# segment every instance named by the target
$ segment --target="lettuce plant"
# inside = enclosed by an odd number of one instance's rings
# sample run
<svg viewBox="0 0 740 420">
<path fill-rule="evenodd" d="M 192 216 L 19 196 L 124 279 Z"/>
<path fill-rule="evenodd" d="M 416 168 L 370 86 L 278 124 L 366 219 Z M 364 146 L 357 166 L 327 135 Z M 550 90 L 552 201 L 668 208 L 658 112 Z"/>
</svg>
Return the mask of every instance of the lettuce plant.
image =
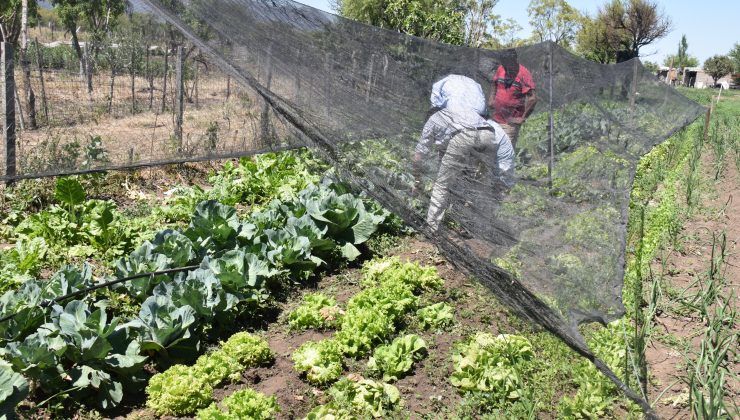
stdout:
<svg viewBox="0 0 740 420">
<path fill-rule="evenodd" d="M 395 256 L 386 258 L 373 260 L 364 264 L 363 269 L 363 278 L 362 283 L 363 287 L 382 286 L 388 284 L 402 284 L 410 288 L 415 294 L 425 290 L 438 290 L 445 284 L 438 274 L 436 268 L 428 266 L 422 266 L 417 263 L 407 262 L 401 262 L 399 257 Z"/>
<path fill-rule="evenodd" d="M 288 322 L 291 328 L 296 330 L 311 329 L 321 329 L 333 327 L 337 324 L 341 311 L 337 304 L 336 299 L 325 295 L 321 293 L 309 293 L 303 297 L 303 303 L 288 315 Z"/>
<path fill-rule="evenodd" d="M 368 288 L 354 295 L 347 303 L 347 317 L 350 311 L 360 308 L 373 309 L 385 313 L 394 323 L 399 321 L 404 315 L 415 308 L 418 302 L 418 298 L 412 293 L 412 289 L 403 284 L 397 283 L 389 283 L 381 286 Z"/>
<path fill-rule="evenodd" d="M 341 379 L 330 388 L 328 392 L 333 399 L 332 403 L 339 407 L 344 408 L 355 414 L 360 418 L 366 418 L 370 417 L 379 418 L 386 418 L 399 408 L 402 402 L 399 390 L 393 385 L 359 377 L 346 377 Z"/>
<path fill-rule="evenodd" d="M 534 355 L 531 344 L 525 337 L 505 334 L 494 336 L 488 333 L 478 332 L 467 340 L 457 345 L 452 356 L 453 370 L 450 380 L 453 385 L 464 391 L 478 391 L 487 393 L 495 399 L 500 400 L 516 400 L 520 398 L 521 380 L 519 372 L 520 364 L 530 360 Z"/>
<path fill-rule="evenodd" d="M 351 414 L 349 410 L 339 407 L 334 402 L 318 406 L 311 410 L 303 420 L 358 420 L 358 417 Z"/>
<path fill-rule="evenodd" d="M 244 419 L 257 420 L 266 420 L 275 418 L 275 414 L 279 411 L 275 396 L 268 397 L 263 394 L 250 389 L 242 389 L 223 399 L 220 405 L 224 407 L 223 411 L 215 402 L 208 407 L 198 412 L 197 419 L 202 420 L 240 420 Z"/>
<path fill-rule="evenodd" d="M 292 357 L 296 371 L 306 374 L 306 377 L 309 382 L 320 385 L 336 381 L 341 375 L 343 367 L 341 345 L 335 340 L 331 339 L 328 339 L 317 342 L 308 341 L 304 343 L 293 353 Z"/>
<path fill-rule="evenodd" d="M 446 329 L 451 327 L 454 323 L 453 307 L 443 302 L 439 303 L 430 305 L 419 309 L 416 313 L 418 317 L 420 326 L 425 329 Z"/>
<path fill-rule="evenodd" d="M 148 396 L 146 405 L 154 411 L 159 416 L 167 415 L 180 416 L 191 414 L 198 409 L 206 406 L 211 402 L 213 395 L 213 389 L 208 376 L 199 374 L 196 369 L 182 365 L 175 365 L 164 372 L 153 376 L 146 389 Z"/>
<path fill-rule="evenodd" d="M 383 381 L 389 382 L 397 380 L 413 369 L 412 368 L 414 363 L 424 358 L 428 349 L 425 341 L 417 335 L 413 334 L 409 334 L 401 337 L 397 337 L 391 344 L 379 346 L 375 351 L 373 355 L 368 362 L 368 367 L 371 372 L 378 374 L 382 374 Z"/>
<path fill-rule="evenodd" d="M 378 309 L 363 307 L 355 307 L 347 310 L 336 336 L 337 341 L 343 346 L 343 352 L 349 356 L 358 358 L 367 355 L 376 345 L 392 336 L 395 330 L 392 319 L 384 312 Z"/>
<path fill-rule="evenodd" d="M 273 360 L 273 355 L 269 348 L 268 343 L 263 339 L 247 332 L 240 332 L 233 335 L 222 345 L 221 350 L 235 359 L 245 368 L 249 368 L 254 367 L 268 363 Z"/>
<path fill-rule="evenodd" d="M 266 342 L 262 339 L 246 332 L 241 332 L 234 335 L 217 350 L 211 353 L 200 357 L 194 366 L 190 367 L 176 365 L 162 373 L 153 376 L 147 389 L 148 398 L 147 406 L 153 409 L 159 415 L 189 415 L 210 403 L 213 397 L 213 388 L 219 385 L 228 379 L 237 380 L 245 369 L 251 368 L 271 361 L 273 357 Z"/>
</svg>

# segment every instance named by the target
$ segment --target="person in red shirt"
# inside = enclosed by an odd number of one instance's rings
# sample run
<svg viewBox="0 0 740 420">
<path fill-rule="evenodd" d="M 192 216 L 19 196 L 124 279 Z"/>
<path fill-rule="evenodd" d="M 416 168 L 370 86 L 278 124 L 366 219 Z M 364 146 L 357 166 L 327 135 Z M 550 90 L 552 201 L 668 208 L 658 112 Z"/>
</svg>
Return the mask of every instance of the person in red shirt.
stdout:
<svg viewBox="0 0 740 420">
<path fill-rule="evenodd" d="M 502 126 L 515 149 L 520 127 L 533 111 L 537 100 L 535 93 L 535 85 L 531 74 L 526 67 L 518 63 L 516 50 L 505 50 L 501 58 L 501 64 L 494 75 L 488 105 L 492 113 L 492 119 Z"/>
</svg>

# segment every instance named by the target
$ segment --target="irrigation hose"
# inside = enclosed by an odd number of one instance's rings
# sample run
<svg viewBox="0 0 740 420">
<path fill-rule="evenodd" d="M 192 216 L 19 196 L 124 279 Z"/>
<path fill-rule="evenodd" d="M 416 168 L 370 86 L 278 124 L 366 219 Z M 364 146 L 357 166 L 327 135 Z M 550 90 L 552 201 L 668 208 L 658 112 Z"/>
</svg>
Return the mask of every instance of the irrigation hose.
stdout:
<svg viewBox="0 0 740 420">
<path fill-rule="evenodd" d="M 141 278 L 158 276 L 193 270 L 199 267 L 199 264 L 190 266 L 175 268 L 152 272 L 142 273 L 127 277 L 113 280 L 101 283 L 82 289 L 73 292 L 50 300 L 45 300 L 38 304 L 39 307 L 46 308 L 54 304 L 80 295 L 87 294 L 93 291 L 132 280 Z M 0 323 L 13 318 L 21 312 L 17 311 L 14 313 L 0 318 Z"/>
</svg>

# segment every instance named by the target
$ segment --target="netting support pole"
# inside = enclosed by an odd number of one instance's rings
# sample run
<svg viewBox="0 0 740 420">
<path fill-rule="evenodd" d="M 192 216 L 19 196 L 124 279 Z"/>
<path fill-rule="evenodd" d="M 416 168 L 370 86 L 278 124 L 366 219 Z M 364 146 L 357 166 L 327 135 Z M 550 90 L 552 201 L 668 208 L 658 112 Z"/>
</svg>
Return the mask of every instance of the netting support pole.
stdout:
<svg viewBox="0 0 740 420">
<path fill-rule="evenodd" d="M 5 140 L 5 176 L 11 179 L 5 183 L 10 187 L 14 182 L 12 179 L 16 174 L 16 132 L 15 100 L 16 96 L 14 74 L 14 64 L 13 59 L 14 55 L 13 44 L 2 42 L 0 45 L 0 79 L 2 98 L 3 124 L 3 136 Z"/>
<path fill-rule="evenodd" d="M 260 115 L 260 140 L 269 147 L 272 147 L 273 143 L 270 130 L 270 104 L 264 100 L 262 102 L 262 107 Z M 272 78 L 272 61 L 271 52 L 272 48 L 270 44 L 267 49 L 266 54 L 266 64 L 265 66 L 267 71 L 266 78 L 266 83 L 265 85 L 268 90 L 271 88 Z"/>
<path fill-rule="evenodd" d="M 548 163 L 548 188 L 552 190 L 553 184 L 554 158 L 555 151 L 554 144 L 554 127 L 553 104 L 553 61 L 552 57 L 553 53 L 553 43 L 549 42 L 548 63 L 549 91 L 548 114 L 548 152 L 549 156 Z"/>
<path fill-rule="evenodd" d="M 639 72 L 638 72 L 640 64 L 639 59 L 635 58 L 633 61 L 633 73 L 631 90 L 630 95 L 630 111 L 634 111 L 635 104 L 636 100 Z"/>
<path fill-rule="evenodd" d="M 176 69 L 176 77 L 175 86 L 176 90 L 175 119 L 175 136 L 177 143 L 177 148 L 178 152 L 182 152 L 183 128 L 184 100 L 184 74 L 185 54 L 183 46 L 177 46 Z"/>
</svg>

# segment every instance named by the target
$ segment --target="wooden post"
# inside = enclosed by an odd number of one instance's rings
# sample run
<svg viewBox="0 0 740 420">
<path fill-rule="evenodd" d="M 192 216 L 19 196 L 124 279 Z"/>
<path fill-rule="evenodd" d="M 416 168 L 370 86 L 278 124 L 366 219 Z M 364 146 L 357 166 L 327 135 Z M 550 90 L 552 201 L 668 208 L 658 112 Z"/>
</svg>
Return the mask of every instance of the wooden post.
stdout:
<svg viewBox="0 0 740 420">
<path fill-rule="evenodd" d="M 131 109 L 131 114 L 135 116 L 136 110 L 136 92 L 135 88 L 136 68 L 136 50 L 137 46 L 132 44 L 131 51 L 130 73 L 131 79 L 131 96 L 132 100 Z"/>
<path fill-rule="evenodd" d="M 270 137 L 269 105 L 266 100 L 262 99 L 263 103 L 260 118 L 260 140 L 264 142 L 266 141 L 265 145 L 272 146 L 272 140 Z M 267 50 L 267 61 L 266 65 L 267 69 L 266 86 L 267 91 L 271 88 L 272 74 L 271 45 Z"/>
<path fill-rule="evenodd" d="M 153 107 L 154 92 L 153 75 L 151 71 L 150 62 L 150 45 L 146 45 L 146 68 L 147 78 L 149 85 L 149 110 L 151 111 Z"/>
<path fill-rule="evenodd" d="M 114 50 L 111 45 L 109 55 L 111 71 L 109 88 L 108 107 L 108 114 L 112 114 L 113 100 L 114 96 L 114 92 L 116 73 L 116 58 L 114 55 Z"/>
<path fill-rule="evenodd" d="M 178 143 L 178 152 L 182 151 L 183 127 L 184 99 L 184 92 L 185 88 L 184 83 L 184 68 L 185 54 L 183 46 L 178 46 L 177 49 L 176 74 L 176 80 L 175 85 L 176 89 L 175 120 L 175 137 Z"/>
<path fill-rule="evenodd" d="M 8 179 L 5 184 L 9 186 L 15 182 L 11 179 L 16 175 L 16 154 L 15 111 L 15 88 L 13 56 L 14 58 L 13 48 L 12 44 L 3 42 L 0 45 L 0 83 L 2 107 L 4 115 L 4 119 L 2 123 L 5 142 L 5 175 Z"/>
<path fill-rule="evenodd" d="M 231 78 L 230 74 L 227 74 L 226 94 L 226 98 L 227 102 L 230 98 L 231 94 Z"/>
<path fill-rule="evenodd" d="M 23 111 L 23 107 L 20 99 L 18 95 L 17 84 L 16 86 L 14 82 L 14 92 L 13 92 L 16 105 L 17 105 L 17 112 L 18 120 L 20 128 L 21 131 L 25 131 L 25 121 Z"/>
<path fill-rule="evenodd" d="M 709 129 L 712 111 L 712 107 L 710 106 L 707 110 L 705 116 L 704 129 L 703 134 L 704 142 L 707 142 L 708 140 Z"/>
<path fill-rule="evenodd" d="M 48 105 L 45 88 L 45 83 L 43 71 L 43 66 L 42 55 L 40 49 L 40 45 L 38 39 L 35 39 L 38 69 L 40 81 L 42 103 L 44 114 L 46 124 L 49 124 L 49 118 Z"/>
<path fill-rule="evenodd" d="M 167 84 L 168 75 L 169 55 L 169 45 L 165 45 L 164 66 L 164 75 L 163 80 L 162 99 L 161 112 L 164 113 L 166 109 Z"/>
<path fill-rule="evenodd" d="M 195 92 L 195 105 L 196 109 L 199 109 L 199 65 L 198 61 L 194 60 L 195 73 L 194 76 L 193 88 Z"/>
<path fill-rule="evenodd" d="M 636 95 L 638 94 L 637 89 L 639 73 L 638 71 L 640 66 L 638 58 L 633 58 L 633 73 L 631 90 L 630 95 L 630 107 L 631 111 L 635 111 L 634 110 L 636 99 Z"/>
</svg>

